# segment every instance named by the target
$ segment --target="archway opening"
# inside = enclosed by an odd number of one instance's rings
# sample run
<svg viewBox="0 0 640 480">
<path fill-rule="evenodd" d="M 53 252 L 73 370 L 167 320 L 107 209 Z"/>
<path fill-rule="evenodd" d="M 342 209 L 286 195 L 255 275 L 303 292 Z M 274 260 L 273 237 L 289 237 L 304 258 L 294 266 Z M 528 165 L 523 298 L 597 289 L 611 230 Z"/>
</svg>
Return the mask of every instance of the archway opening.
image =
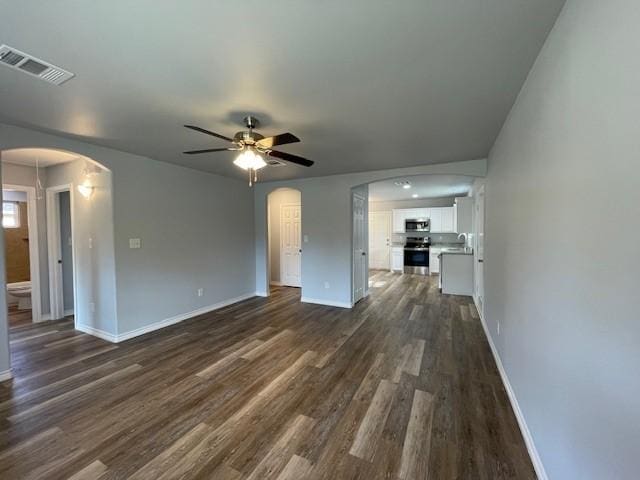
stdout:
<svg viewBox="0 0 640 480">
<path fill-rule="evenodd" d="M 106 286 L 114 282 L 111 273 L 104 268 L 104 257 L 113 257 L 113 250 L 108 248 L 113 242 L 112 197 L 111 171 L 87 156 L 64 150 L 47 148 L 16 148 L 0 151 L 3 187 L 3 209 L 20 211 L 20 198 L 25 198 L 28 233 L 22 240 L 28 247 L 28 258 L 14 248 L 15 242 L 8 240 L 7 226 L 19 223 L 10 218 L 4 230 L 2 257 L 2 267 L 6 273 L 13 269 L 6 285 L 2 308 L 8 307 L 7 323 L 2 328 L 1 336 L 13 339 L 22 337 L 32 328 L 29 324 L 51 321 L 60 321 L 53 330 L 63 331 L 68 327 L 89 332 L 101 319 L 101 309 L 111 301 L 103 295 Z M 28 277 L 20 278 L 22 288 L 18 291 L 13 279 L 16 268 L 24 267 L 27 261 L 29 265 Z"/>
</svg>

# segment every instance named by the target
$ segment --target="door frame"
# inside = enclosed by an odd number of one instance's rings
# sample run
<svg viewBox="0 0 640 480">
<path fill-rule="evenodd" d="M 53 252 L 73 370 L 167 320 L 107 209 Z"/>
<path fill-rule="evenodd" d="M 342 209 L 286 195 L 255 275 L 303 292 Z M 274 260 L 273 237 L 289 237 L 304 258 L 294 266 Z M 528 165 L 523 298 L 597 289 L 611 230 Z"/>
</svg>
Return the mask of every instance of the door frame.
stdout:
<svg viewBox="0 0 640 480">
<path fill-rule="evenodd" d="M 352 258 L 351 267 L 352 274 L 351 275 L 351 305 L 353 306 L 359 301 L 365 298 L 369 295 L 368 276 L 368 258 L 369 254 L 368 249 L 368 218 L 367 197 L 352 189 L 351 194 L 351 254 Z M 363 274 L 362 297 L 356 299 L 356 258 L 359 258 L 355 253 L 356 246 L 355 231 L 355 204 L 354 199 L 357 197 L 362 200 L 365 210 L 363 216 L 363 249 L 364 255 L 359 255 L 365 257 L 363 268 Z"/>
<path fill-rule="evenodd" d="M 61 255 L 59 200 L 59 194 L 66 191 L 70 193 L 70 212 L 72 247 L 72 265 L 74 304 L 74 326 L 78 325 L 77 291 L 76 238 L 74 224 L 74 193 L 73 184 L 64 184 L 46 188 L 47 233 L 47 237 L 49 272 L 51 319 L 64 318 L 63 276 L 58 261 Z"/>
<path fill-rule="evenodd" d="M 474 217 L 473 221 L 474 227 L 474 283 L 473 296 L 476 307 L 481 318 L 484 319 L 485 292 L 484 277 L 484 237 L 486 221 L 486 200 L 485 185 L 482 183 L 474 194 Z M 480 250 L 478 247 L 480 240 L 480 225 L 478 211 L 480 210 L 478 200 L 481 195 L 484 197 L 482 203 L 482 217 L 483 223 L 482 228 L 483 236 L 482 241 L 483 245 L 482 252 L 482 256 L 480 256 Z M 478 286 L 479 278 L 482 283 L 482 298 L 480 301 Z M 482 275 L 479 274 L 481 269 Z"/>
<path fill-rule="evenodd" d="M 37 207 L 36 188 L 31 186 L 27 186 L 3 183 L 3 189 L 26 192 L 27 196 L 27 224 L 29 235 L 29 249 L 31 288 L 32 318 L 33 323 L 40 322 L 47 319 L 42 316 L 42 306 L 40 274 L 39 237 L 37 215 Z"/>
<path fill-rule="evenodd" d="M 279 257 L 280 263 L 280 280 L 279 284 L 285 286 L 290 286 L 294 288 L 302 288 L 302 217 L 302 205 L 297 203 L 280 203 L 279 222 L 279 249 L 280 253 Z M 284 277 L 283 273 L 284 269 L 284 257 L 283 253 L 284 249 L 283 240 L 283 209 L 286 207 L 299 207 L 300 211 L 300 237 L 299 241 L 300 257 L 300 286 L 293 286 L 289 285 L 283 281 Z"/>
<path fill-rule="evenodd" d="M 370 227 L 371 219 L 370 221 L 372 215 L 383 215 L 386 217 L 388 230 L 389 234 L 389 242 L 387 247 L 389 258 L 388 268 L 390 272 L 392 269 L 392 245 L 391 247 L 393 233 L 392 216 L 392 211 L 384 210 L 385 211 L 368 212 L 368 216 L 369 230 L 368 240 L 370 241 L 371 235 Z M 368 260 L 371 261 L 371 248 L 368 248 L 368 252 L 369 256 Z"/>
</svg>

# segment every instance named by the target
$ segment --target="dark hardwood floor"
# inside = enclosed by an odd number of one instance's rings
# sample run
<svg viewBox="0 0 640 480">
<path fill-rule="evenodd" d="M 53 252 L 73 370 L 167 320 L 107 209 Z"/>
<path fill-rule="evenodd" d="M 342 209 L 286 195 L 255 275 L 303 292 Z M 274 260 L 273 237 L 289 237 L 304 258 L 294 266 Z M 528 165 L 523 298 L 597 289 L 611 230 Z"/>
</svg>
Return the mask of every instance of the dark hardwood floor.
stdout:
<svg viewBox="0 0 640 480">
<path fill-rule="evenodd" d="M 117 345 L 74 331 L 70 320 L 12 328 L 11 339 L 14 380 L 0 384 L 0 479 L 270 479 L 529 479 L 536 478 L 471 298 L 439 294 L 435 279 L 374 271 L 370 295 L 351 310 L 299 303 L 299 289 L 277 288 L 271 298 L 254 298 Z"/>
<path fill-rule="evenodd" d="M 32 323 L 32 310 L 19 310 L 17 305 L 9 305 L 8 308 L 8 322 L 10 328 L 28 325 Z"/>
</svg>

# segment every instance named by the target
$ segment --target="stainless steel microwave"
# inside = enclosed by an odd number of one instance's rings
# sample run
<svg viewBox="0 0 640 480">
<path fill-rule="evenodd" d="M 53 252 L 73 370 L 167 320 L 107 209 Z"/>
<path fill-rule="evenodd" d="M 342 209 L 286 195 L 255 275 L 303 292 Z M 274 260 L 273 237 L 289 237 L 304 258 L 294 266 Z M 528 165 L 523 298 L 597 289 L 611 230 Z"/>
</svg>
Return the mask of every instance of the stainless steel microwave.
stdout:
<svg viewBox="0 0 640 480">
<path fill-rule="evenodd" d="M 414 232 L 430 232 L 430 219 L 421 218 L 419 219 L 405 219 L 405 232 L 409 233 Z"/>
</svg>

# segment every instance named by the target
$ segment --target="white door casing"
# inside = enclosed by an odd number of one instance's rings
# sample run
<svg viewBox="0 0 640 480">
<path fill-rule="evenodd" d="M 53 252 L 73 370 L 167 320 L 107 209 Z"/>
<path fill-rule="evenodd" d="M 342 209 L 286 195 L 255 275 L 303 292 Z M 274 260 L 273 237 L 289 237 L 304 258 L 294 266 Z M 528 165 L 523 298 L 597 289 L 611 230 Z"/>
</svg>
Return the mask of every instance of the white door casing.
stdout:
<svg viewBox="0 0 640 480">
<path fill-rule="evenodd" d="M 294 287 L 301 287 L 301 205 L 287 204 L 282 204 L 280 210 L 280 278 L 282 285 Z"/>
<path fill-rule="evenodd" d="M 384 211 L 382 212 L 369 212 L 369 268 L 376 269 L 391 269 L 391 211 Z"/>
<path fill-rule="evenodd" d="M 484 229 L 485 207 L 485 188 L 483 184 L 478 190 L 475 200 L 475 229 L 476 233 L 475 238 L 475 294 L 477 306 L 480 313 L 483 317 L 484 311 Z"/>
<path fill-rule="evenodd" d="M 367 282 L 366 275 L 366 264 L 365 225 L 365 199 L 360 195 L 354 192 L 352 196 L 353 222 L 353 305 L 365 296 Z"/>
</svg>

